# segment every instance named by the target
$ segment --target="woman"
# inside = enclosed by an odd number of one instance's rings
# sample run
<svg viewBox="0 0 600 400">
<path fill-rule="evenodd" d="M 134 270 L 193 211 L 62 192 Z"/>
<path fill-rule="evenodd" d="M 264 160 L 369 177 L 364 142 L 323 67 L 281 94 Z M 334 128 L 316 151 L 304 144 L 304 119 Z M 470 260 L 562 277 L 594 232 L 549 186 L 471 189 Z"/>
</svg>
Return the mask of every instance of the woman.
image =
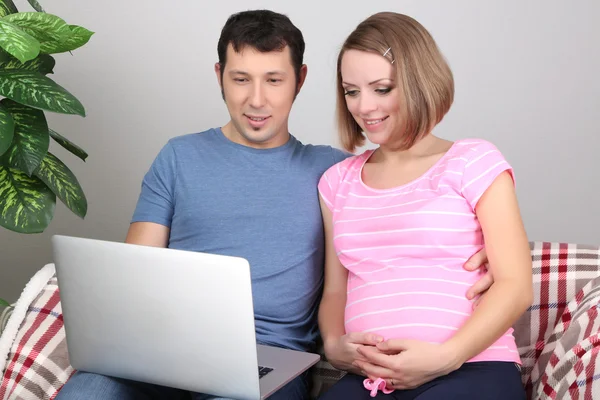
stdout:
<svg viewBox="0 0 600 400">
<path fill-rule="evenodd" d="M 453 101 L 454 87 L 452 74 L 431 35 L 416 20 L 401 14 L 386 12 L 370 16 L 349 35 L 340 52 L 337 65 L 338 115 L 341 142 L 348 151 L 354 151 L 367 138 L 378 147 L 347 159 L 329 169 L 318 184 L 327 240 L 325 287 L 319 313 L 319 323 L 327 357 L 334 366 L 351 372 L 324 395 L 323 399 L 362 399 L 371 396 L 399 399 L 525 399 L 520 372 L 520 360 L 511 327 L 532 302 L 532 277 L 530 252 L 515 193 L 512 168 L 494 145 L 482 139 L 467 139 L 450 142 L 434 136 L 433 129 L 447 113 Z M 495 282 L 475 309 L 463 293 L 481 275 L 462 269 L 465 260 L 485 247 Z M 352 344 L 352 334 L 370 332 L 378 344 L 370 346 Z"/>
</svg>

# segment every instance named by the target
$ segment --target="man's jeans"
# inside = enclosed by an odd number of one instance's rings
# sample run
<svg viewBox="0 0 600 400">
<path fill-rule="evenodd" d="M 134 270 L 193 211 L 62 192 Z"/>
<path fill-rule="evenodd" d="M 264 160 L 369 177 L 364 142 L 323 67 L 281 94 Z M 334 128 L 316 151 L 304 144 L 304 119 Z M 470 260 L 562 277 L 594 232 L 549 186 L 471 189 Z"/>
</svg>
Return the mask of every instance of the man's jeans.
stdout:
<svg viewBox="0 0 600 400">
<path fill-rule="evenodd" d="M 78 371 L 70 378 L 57 395 L 56 400 L 71 400 L 75 399 L 98 400 L 167 400 L 212 400 L 223 399 L 218 397 L 149 384 Z M 308 386 L 305 375 L 301 375 L 272 395 L 268 400 L 308 400 Z M 236 384 L 233 376 L 230 384 Z"/>
</svg>

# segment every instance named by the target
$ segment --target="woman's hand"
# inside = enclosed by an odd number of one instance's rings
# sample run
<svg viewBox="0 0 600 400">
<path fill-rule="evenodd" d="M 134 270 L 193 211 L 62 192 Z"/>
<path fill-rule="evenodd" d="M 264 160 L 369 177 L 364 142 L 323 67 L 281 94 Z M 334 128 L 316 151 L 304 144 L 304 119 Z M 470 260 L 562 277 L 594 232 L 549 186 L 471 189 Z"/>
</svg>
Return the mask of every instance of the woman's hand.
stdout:
<svg viewBox="0 0 600 400">
<path fill-rule="evenodd" d="M 359 353 L 359 349 L 371 348 L 371 352 L 380 353 L 375 346 L 383 341 L 382 337 L 373 334 L 356 332 L 343 335 L 335 340 L 330 340 L 324 344 L 325 352 L 328 362 L 337 369 L 348 371 L 358 375 L 367 375 L 353 364 L 357 361 L 366 361 L 364 357 Z"/>
<path fill-rule="evenodd" d="M 355 367 L 365 372 L 370 379 L 382 378 L 386 380 L 386 384 L 389 389 L 412 389 L 441 376 L 445 375 L 459 368 L 463 364 L 450 348 L 443 344 L 432 344 L 424 341 L 392 339 L 378 344 L 376 347 L 360 347 L 356 349 L 360 356 L 354 363 Z"/>
</svg>

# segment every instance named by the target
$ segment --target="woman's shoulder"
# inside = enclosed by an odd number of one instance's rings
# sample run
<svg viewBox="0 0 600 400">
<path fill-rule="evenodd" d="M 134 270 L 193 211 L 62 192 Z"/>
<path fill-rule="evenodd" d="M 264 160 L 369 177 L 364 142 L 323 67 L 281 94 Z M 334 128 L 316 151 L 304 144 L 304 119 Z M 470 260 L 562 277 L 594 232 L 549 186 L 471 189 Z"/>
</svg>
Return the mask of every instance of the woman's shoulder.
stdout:
<svg viewBox="0 0 600 400">
<path fill-rule="evenodd" d="M 342 179 L 349 174 L 356 173 L 358 172 L 365 161 L 373 152 L 375 150 L 366 150 L 360 154 L 352 155 L 339 162 L 335 164 L 327 170 L 325 174 L 329 176 L 336 176 L 341 179 Z"/>
<path fill-rule="evenodd" d="M 471 160 L 475 158 L 491 152 L 500 152 L 495 144 L 487 140 L 479 138 L 466 138 L 455 141 L 454 146 L 456 155 L 461 156 L 468 160 Z"/>
</svg>

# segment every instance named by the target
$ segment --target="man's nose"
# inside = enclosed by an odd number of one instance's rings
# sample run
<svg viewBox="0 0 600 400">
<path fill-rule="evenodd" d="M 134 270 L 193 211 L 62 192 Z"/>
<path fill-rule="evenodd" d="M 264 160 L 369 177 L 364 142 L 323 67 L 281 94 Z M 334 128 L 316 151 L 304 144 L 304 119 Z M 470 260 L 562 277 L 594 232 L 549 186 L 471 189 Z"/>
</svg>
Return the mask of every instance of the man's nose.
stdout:
<svg viewBox="0 0 600 400">
<path fill-rule="evenodd" d="M 252 92 L 250 98 L 250 106 L 256 109 L 258 109 L 262 108 L 265 104 L 266 100 L 265 99 L 265 90 L 260 82 L 258 82 L 253 85 Z"/>
</svg>

